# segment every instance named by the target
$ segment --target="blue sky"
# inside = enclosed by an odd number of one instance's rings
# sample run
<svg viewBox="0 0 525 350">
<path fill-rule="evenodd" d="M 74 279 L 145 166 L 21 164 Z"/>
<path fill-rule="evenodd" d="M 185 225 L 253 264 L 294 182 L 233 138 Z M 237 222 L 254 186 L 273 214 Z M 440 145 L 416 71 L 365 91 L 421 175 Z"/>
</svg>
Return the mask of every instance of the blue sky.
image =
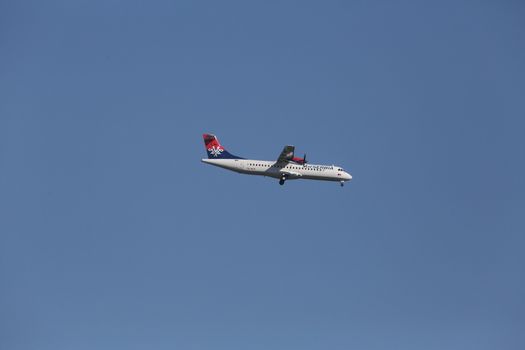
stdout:
<svg viewBox="0 0 525 350">
<path fill-rule="evenodd" d="M 523 349 L 525 345 L 525 201 L 524 162 L 525 98 L 525 6 L 520 1 L 331 1 L 327 2 L 165 1 L 3 1 L 0 6 L 0 347 L 8 349 L 351 349 Z M 355 178 L 342 189 L 335 183 L 291 181 L 280 187 L 276 180 L 238 175 L 200 163 L 205 154 L 201 133 L 214 132 L 231 153 L 258 159 L 275 159 L 285 144 L 293 144 L 314 163 L 343 165 Z"/>
</svg>

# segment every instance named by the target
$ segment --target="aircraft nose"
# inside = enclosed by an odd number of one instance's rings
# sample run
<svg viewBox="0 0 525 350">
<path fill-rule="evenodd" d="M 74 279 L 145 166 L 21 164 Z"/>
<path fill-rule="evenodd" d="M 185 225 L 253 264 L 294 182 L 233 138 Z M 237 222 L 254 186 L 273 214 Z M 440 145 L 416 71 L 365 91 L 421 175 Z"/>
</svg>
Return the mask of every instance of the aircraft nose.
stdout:
<svg viewBox="0 0 525 350">
<path fill-rule="evenodd" d="M 345 171 L 344 177 L 345 175 L 345 180 L 346 180 L 348 181 L 352 179 L 352 175 L 346 172 Z"/>
</svg>

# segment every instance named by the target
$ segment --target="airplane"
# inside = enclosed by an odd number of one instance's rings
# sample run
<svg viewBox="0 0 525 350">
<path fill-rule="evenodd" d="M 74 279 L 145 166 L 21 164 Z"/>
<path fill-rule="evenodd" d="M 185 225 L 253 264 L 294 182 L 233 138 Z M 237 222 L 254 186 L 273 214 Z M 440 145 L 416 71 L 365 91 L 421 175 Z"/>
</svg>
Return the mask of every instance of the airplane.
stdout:
<svg viewBox="0 0 525 350">
<path fill-rule="evenodd" d="M 266 176 L 279 179 L 279 184 L 283 186 L 286 180 L 302 179 L 332 181 L 339 182 L 343 186 L 346 181 L 351 181 L 352 176 L 341 167 L 333 165 L 314 165 L 308 164 L 305 153 L 304 158 L 294 157 L 295 146 L 286 145 L 276 161 L 252 160 L 236 156 L 228 152 L 220 143 L 217 137 L 212 134 L 203 134 L 203 137 L 208 157 L 207 159 L 201 159 L 202 162 L 240 173 L 244 174 Z"/>
</svg>

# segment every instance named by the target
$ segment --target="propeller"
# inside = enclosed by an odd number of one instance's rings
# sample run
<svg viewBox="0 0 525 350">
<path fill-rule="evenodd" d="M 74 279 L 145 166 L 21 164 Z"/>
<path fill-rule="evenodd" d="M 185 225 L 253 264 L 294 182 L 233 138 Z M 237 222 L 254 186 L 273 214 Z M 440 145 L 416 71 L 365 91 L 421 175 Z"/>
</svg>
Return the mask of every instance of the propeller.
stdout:
<svg viewBox="0 0 525 350">
<path fill-rule="evenodd" d="M 307 162 L 306 158 L 306 154 L 305 152 L 303 159 L 303 164 L 306 164 Z"/>
</svg>

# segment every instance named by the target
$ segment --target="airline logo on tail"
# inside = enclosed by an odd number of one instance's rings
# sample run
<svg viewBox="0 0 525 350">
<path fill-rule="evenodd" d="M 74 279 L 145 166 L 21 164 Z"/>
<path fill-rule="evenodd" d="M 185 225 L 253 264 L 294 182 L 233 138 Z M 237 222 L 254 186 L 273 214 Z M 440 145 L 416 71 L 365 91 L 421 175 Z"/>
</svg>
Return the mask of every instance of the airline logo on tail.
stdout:
<svg viewBox="0 0 525 350">
<path fill-rule="evenodd" d="M 203 136 L 206 148 L 208 153 L 208 157 L 210 158 L 214 157 L 215 158 L 219 157 L 224 151 L 224 149 L 220 144 L 215 136 L 210 134 L 204 134 Z"/>
<path fill-rule="evenodd" d="M 211 154 L 212 155 L 215 157 L 219 156 L 223 151 L 223 149 L 213 146 L 212 147 L 207 149 Z"/>
<path fill-rule="evenodd" d="M 203 134 L 203 138 L 208 156 L 209 159 L 243 159 L 243 158 L 235 156 L 226 151 L 224 147 L 220 144 L 216 136 L 211 134 Z"/>
</svg>

